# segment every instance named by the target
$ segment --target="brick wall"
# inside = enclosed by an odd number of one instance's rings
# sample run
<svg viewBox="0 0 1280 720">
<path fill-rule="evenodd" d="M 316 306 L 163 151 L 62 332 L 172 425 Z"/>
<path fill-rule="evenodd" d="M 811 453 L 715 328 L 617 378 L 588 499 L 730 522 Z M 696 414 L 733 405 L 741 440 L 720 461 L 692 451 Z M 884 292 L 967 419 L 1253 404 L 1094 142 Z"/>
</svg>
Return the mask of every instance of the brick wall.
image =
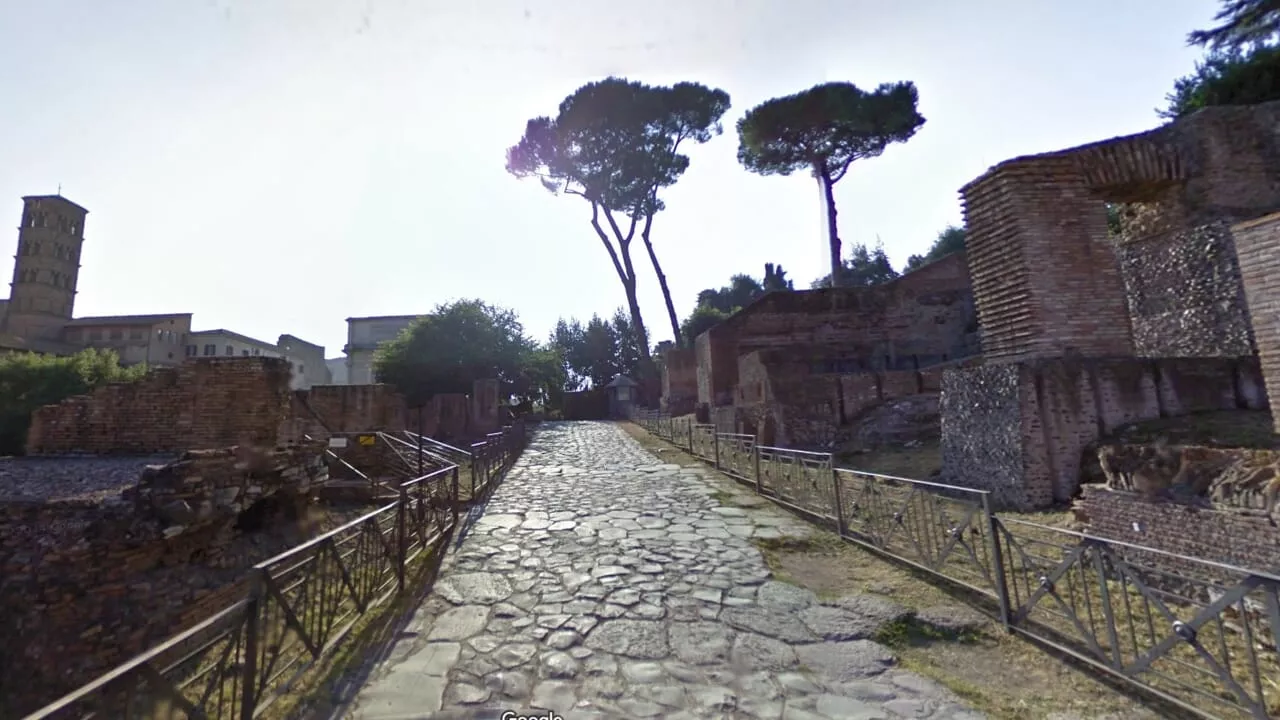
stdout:
<svg viewBox="0 0 1280 720">
<path fill-rule="evenodd" d="M 1253 106 L 1211 108 L 1152 131 L 1057 152 L 1008 160 L 961 189 L 965 207 L 969 261 L 983 334 L 983 353 L 989 358 L 1015 360 L 1075 353 L 1095 357 L 1174 353 L 1185 356 L 1189 350 L 1242 354 L 1239 304 L 1221 231 L 1204 231 L 1205 226 L 1249 220 L 1280 209 L 1280 101 Z M 1134 266 L 1130 285 L 1172 305 L 1138 303 L 1136 325 L 1131 327 L 1129 302 L 1107 231 L 1104 202 L 1116 202 L 1129 207 L 1124 240 L 1145 243 L 1128 251 Z M 1207 238 L 1210 258 L 1196 258 L 1197 243 Z M 1231 338 L 1230 347 L 1214 351 L 1216 339 Z M 1207 264 L 1214 264 L 1224 275 L 1209 278 Z M 1180 323 L 1177 308 L 1182 308 L 1186 329 L 1169 330 Z M 1146 283 L 1142 271 L 1155 271 Z M 1174 290 L 1181 280 L 1192 284 Z"/>
<path fill-rule="evenodd" d="M 1265 572 L 1280 572 L 1280 530 L 1264 517 L 1223 509 L 1147 499 L 1135 493 L 1116 491 L 1096 486 L 1086 486 L 1081 497 L 1076 503 L 1077 514 L 1086 521 L 1091 534 L 1175 553 Z M 1188 563 L 1180 567 L 1168 557 L 1152 556 L 1145 559 L 1173 571 L 1204 573 L 1205 565 Z"/>
<path fill-rule="evenodd" d="M 1276 214 L 1234 226 L 1232 230 L 1255 340 L 1268 395 L 1272 397 L 1280 397 L 1280 214 Z M 1276 413 L 1276 430 L 1280 433 L 1280 413 Z"/>
<path fill-rule="evenodd" d="M 268 530 L 247 536 L 234 527 L 242 511 L 263 498 L 287 499 L 285 506 L 302 507 L 309 488 L 328 479 L 317 446 L 292 448 L 248 458 L 233 450 L 189 452 L 175 462 L 146 469 L 134 487 L 100 499 L 3 498 L 0 502 L 0 643 L 8 652 L 0 654 L 0 717 L 20 717 L 243 597 L 242 579 L 249 566 L 306 539 L 288 517 L 267 515 Z"/>
<path fill-rule="evenodd" d="M 1194 228 L 1149 235 L 1137 240 L 1118 243 L 1116 248 L 1126 288 L 1133 333 L 1135 354 L 1141 357 L 1239 357 L 1253 355 L 1255 351 L 1234 244 L 1229 227 L 1224 221 Z"/>
<path fill-rule="evenodd" d="M 1133 350 L 1123 283 L 1109 241 L 1103 202 L 1094 196 L 1070 157 L 1042 156 L 1006 161 L 962 190 L 967 230 L 966 244 L 981 326 L 984 357 L 1010 359 L 1053 356 L 1072 351 L 1087 355 L 1130 355 Z"/>
<path fill-rule="evenodd" d="M 753 351 L 794 347 L 824 348 L 824 356 L 813 361 L 828 363 L 827 373 L 896 369 L 915 369 L 970 354 L 976 350 L 976 323 L 965 253 L 955 253 L 883 285 L 867 288 L 847 288 L 769 293 L 699 337 L 696 342 L 698 403 L 724 405 L 732 403 L 738 382 L 738 358 Z"/>
<path fill-rule="evenodd" d="M 991 490 L 997 504 L 1020 509 L 1042 508 L 1072 499 L 1079 487 L 1082 451 L 1101 436 L 1127 423 L 1217 409 L 1261 408 L 1266 406 L 1258 364 L 1254 358 L 1228 359 L 1206 358 L 1146 360 L 1125 358 L 1117 359 L 1054 359 L 988 365 L 976 368 L 947 370 L 943 377 L 941 402 L 943 471 L 948 483 Z"/>
<path fill-rule="evenodd" d="M 666 351 L 663 360 L 661 410 L 677 415 L 690 414 L 698 398 L 698 373 L 697 354 L 695 348 L 673 348 Z"/>
<path fill-rule="evenodd" d="M 296 432 L 318 439 L 326 439 L 333 433 L 365 432 L 377 430 L 398 431 L 406 428 L 410 413 L 403 397 L 389 384 L 368 384 L 364 385 L 319 385 L 293 393 L 291 411 L 297 426 Z M 416 427 L 417 416 L 415 408 L 410 422 Z"/>
<path fill-rule="evenodd" d="M 473 394 L 439 394 L 422 407 L 410 407 L 392 385 L 382 384 L 314 386 L 308 390 L 296 391 L 292 395 L 289 421 L 281 436 L 295 441 L 305 435 L 318 439 L 326 439 L 333 433 L 419 431 L 428 436 L 443 440 L 458 440 L 477 438 L 500 429 L 501 423 L 498 406 L 499 389 L 496 380 L 480 380 L 475 382 Z"/>
<path fill-rule="evenodd" d="M 499 430 L 501 426 L 499 415 L 499 382 L 496 378 L 476 380 L 473 384 L 473 390 L 470 400 L 468 430 L 476 436 L 488 434 Z"/>
<path fill-rule="evenodd" d="M 890 400 L 926 392 L 937 392 L 940 373 L 935 371 L 891 370 L 848 373 L 813 372 L 824 367 L 824 348 L 797 346 L 792 348 L 754 351 L 739 357 L 738 384 L 734 402 L 738 431 L 759 435 L 762 443 L 811 450 L 828 450 L 845 440 L 850 425 L 867 411 Z"/>
<path fill-rule="evenodd" d="M 145 378 L 133 383 L 109 384 L 87 395 L 70 398 L 58 404 L 39 408 L 34 414 L 27 440 L 27 454 L 106 453 L 138 454 L 245 444 L 273 445 L 290 415 L 290 371 L 286 359 L 252 357 L 201 359 L 172 368 L 153 369 Z"/>
</svg>

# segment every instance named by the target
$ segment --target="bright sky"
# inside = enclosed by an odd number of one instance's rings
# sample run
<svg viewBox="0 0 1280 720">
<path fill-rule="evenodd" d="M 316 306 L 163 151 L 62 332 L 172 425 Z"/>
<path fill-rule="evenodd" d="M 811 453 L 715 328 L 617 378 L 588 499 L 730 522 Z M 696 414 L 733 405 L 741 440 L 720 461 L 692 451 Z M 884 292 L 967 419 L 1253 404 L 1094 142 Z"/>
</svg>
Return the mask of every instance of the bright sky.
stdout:
<svg viewBox="0 0 1280 720">
<path fill-rule="evenodd" d="M 734 122 L 758 102 L 836 79 L 871 88 L 882 81 L 913 80 L 927 123 L 914 139 L 852 169 L 836 190 L 845 243 L 882 240 L 896 266 L 927 248 L 940 228 L 961 220 L 957 189 L 998 161 L 1154 128 L 1157 108 L 1176 77 L 1190 71 L 1199 52 L 1183 45 L 1187 31 L 1210 24 L 1215 0 L 980 0 L 648 0 L 642 3 L 530 0 L 0 0 L 0 214 L 17 226 L 22 195 L 61 192 L 89 209 L 76 315 L 192 312 L 197 330 L 222 327 L 270 341 L 283 331 L 327 346 L 329 357 L 340 355 L 349 316 L 417 313 L 462 296 L 516 308 L 530 333 L 543 340 L 560 316 L 608 315 L 626 300 L 580 198 L 551 196 L 535 180 L 520 182 L 504 173 L 504 154 L 532 115 L 553 114 L 561 99 L 585 82 L 614 74 L 649 82 L 698 81 L 723 88 L 733 97 L 723 136 L 693 151 L 690 171 L 664 195 L 669 209 L 655 220 L 653 236 L 681 317 L 690 311 L 697 292 L 741 271 L 760 276 L 765 262 L 781 263 L 799 288 L 826 272 L 821 207 L 813 179 L 752 176 L 737 165 Z M 671 335 L 660 292 L 640 243 L 636 245 L 642 309 L 654 343 Z M 17 231 L 10 230 L 0 247 L 11 258 Z"/>
</svg>

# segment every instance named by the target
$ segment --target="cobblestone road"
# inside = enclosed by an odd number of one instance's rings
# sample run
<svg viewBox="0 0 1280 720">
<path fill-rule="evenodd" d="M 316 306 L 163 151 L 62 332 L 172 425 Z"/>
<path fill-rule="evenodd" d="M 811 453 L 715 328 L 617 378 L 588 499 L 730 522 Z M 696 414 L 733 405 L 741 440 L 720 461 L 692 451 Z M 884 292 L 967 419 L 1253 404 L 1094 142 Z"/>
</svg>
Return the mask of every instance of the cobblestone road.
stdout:
<svg viewBox="0 0 1280 720">
<path fill-rule="evenodd" d="M 891 652 L 867 638 L 876 628 L 855 597 L 823 605 L 808 591 L 773 579 L 751 537 L 804 536 L 809 527 L 781 511 L 749 512 L 717 503 L 703 468 L 661 463 L 617 426 L 601 423 L 544 424 L 456 552 L 447 557 L 434 591 L 415 616 L 407 632 L 359 693 L 346 717 L 361 720 L 501 717 L 505 709 L 532 716 L 553 711 L 568 720 L 596 718 L 825 718 L 845 720 L 884 718 L 970 719 L 982 717 L 932 681 L 894 667 Z"/>
</svg>

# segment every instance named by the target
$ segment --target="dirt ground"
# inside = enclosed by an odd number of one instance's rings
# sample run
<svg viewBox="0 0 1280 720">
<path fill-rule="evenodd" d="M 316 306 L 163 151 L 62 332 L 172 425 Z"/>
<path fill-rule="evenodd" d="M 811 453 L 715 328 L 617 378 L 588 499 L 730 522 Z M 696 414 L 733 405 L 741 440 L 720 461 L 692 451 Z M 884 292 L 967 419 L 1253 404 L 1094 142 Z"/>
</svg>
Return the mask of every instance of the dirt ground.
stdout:
<svg viewBox="0 0 1280 720">
<path fill-rule="evenodd" d="M 942 683 L 991 717 L 1012 720 L 1050 719 L 1055 720 L 1153 720 L 1171 715 L 1144 707 L 1142 701 L 1087 670 L 1069 664 L 1022 637 L 1005 631 L 996 621 L 989 621 L 972 632 L 949 638 L 923 634 L 910 627 L 877 639 L 895 649 L 903 666 Z M 820 596 L 833 597 L 861 593 L 879 594 L 915 610 L 944 606 L 968 606 L 962 591 L 837 537 L 833 532 L 819 531 L 805 543 L 761 543 L 761 550 L 778 578 L 813 590 Z M 911 469 L 927 466 L 930 447 L 885 452 L 859 454 L 856 468 L 888 474 L 921 477 Z M 687 463 L 698 459 L 626 422 L 623 428 L 666 462 Z M 723 491 L 717 494 L 722 503 L 759 501 L 747 488 L 722 475 Z M 1064 512 L 1033 519 L 1055 525 L 1065 522 Z"/>
</svg>

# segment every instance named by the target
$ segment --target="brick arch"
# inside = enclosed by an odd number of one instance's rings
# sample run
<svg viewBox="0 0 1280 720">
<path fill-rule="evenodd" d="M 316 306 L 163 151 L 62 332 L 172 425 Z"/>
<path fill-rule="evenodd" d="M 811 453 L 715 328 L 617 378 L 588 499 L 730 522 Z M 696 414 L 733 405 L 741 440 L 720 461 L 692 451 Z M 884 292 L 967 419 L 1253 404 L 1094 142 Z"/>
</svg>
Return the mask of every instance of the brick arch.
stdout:
<svg viewBox="0 0 1280 720">
<path fill-rule="evenodd" d="M 1170 188 L 1186 182 L 1192 178 L 1191 164 L 1178 147 L 1167 139 L 1165 131 L 1161 129 L 1143 134 L 1086 146 L 1072 150 L 1067 153 L 1084 182 L 1101 200 L 1115 202 L 1149 202 L 1157 199 Z"/>
</svg>

